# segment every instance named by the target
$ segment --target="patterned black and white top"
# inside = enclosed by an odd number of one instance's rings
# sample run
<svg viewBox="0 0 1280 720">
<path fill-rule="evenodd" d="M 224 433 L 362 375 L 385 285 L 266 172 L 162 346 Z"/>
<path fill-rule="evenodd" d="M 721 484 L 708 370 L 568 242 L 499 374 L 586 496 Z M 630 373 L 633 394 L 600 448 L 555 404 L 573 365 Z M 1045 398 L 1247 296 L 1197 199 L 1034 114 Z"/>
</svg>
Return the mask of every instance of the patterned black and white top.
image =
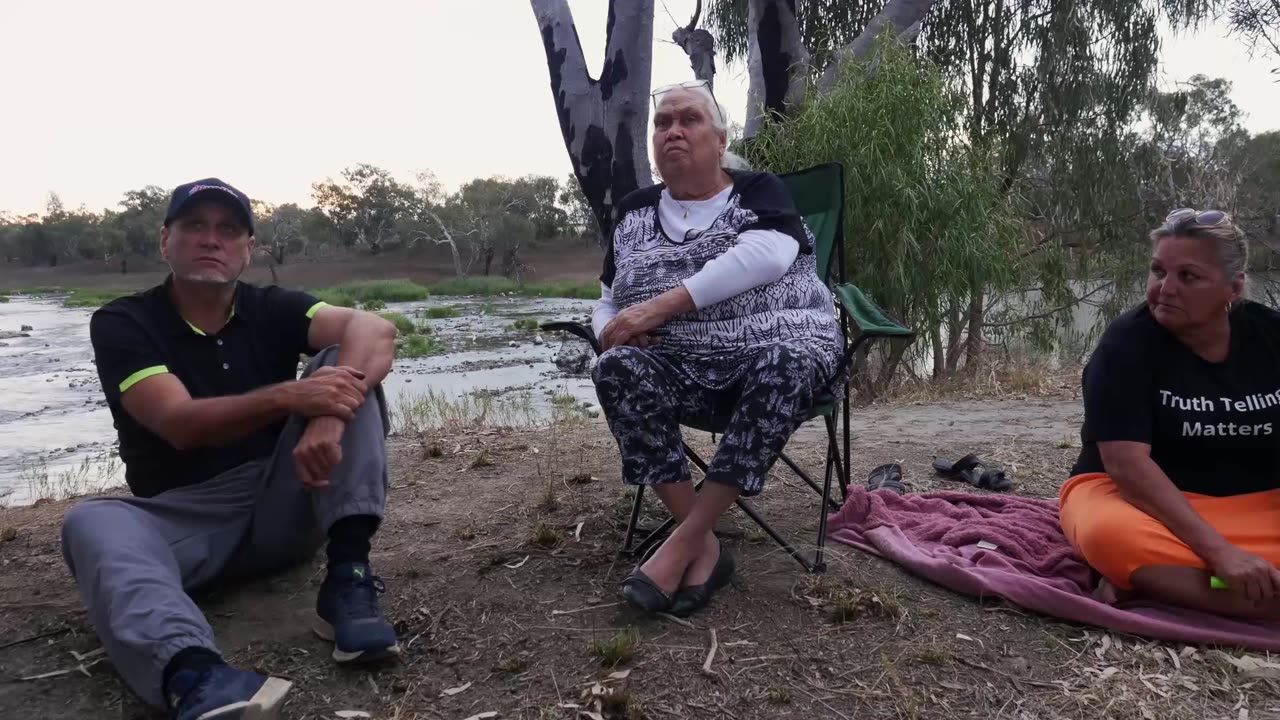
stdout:
<svg viewBox="0 0 1280 720">
<path fill-rule="evenodd" d="M 793 238 L 801 248 L 795 260 L 779 280 L 754 287 L 728 299 L 672 318 L 657 331 L 663 340 L 653 348 L 701 384 L 716 390 L 733 385 L 764 346 L 781 341 L 800 341 L 812 348 L 830 375 L 834 372 L 843 344 L 830 291 L 817 274 L 814 239 L 797 212 L 786 185 L 774 174 L 762 172 L 728 171 L 735 183 L 724 208 L 707 229 L 674 240 L 663 231 L 658 208 L 664 185 L 660 184 L 631 193 L 618 205 L 616 224 L 607 250 L 601 282 L 611 290 L 613 304 L 620 310 L 646 301 L 676 287 L 701 270 L 705 264 L 733 248 L 740 234 L 752 230 L 775 230 Z"/>
</svg>

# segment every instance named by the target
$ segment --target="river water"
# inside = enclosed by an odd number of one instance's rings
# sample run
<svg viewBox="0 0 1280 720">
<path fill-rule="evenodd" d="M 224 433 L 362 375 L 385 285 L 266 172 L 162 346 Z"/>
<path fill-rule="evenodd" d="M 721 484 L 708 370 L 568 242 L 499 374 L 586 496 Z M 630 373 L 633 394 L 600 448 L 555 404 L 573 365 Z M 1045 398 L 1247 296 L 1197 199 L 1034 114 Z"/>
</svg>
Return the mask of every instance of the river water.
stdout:
<svg viewBox="0 0 1280 720">
<path fill-rule="evenodd" d="M 25 505 L 42 496 L 65 496 L 121 485 L 124 473 L 115 452 L 116 436 L 93 362 L 87 327 L 92 310 L 63 308 L 60 299 L 15 296 L 0 305 L 0 505 Z M 586 374 L 564 372 L 554 361 L 563 348 L 566 356 L 580 353 L 584 344 L 530 330 L 513 329 L 516 320 L 586 319 L 593 301 L 564 299 L 434 297 L 426 301 L 388 304 L 387 310 L 403 313 L 431 327 L 432 335 L 443 344 L 445 352 L 418 359 L 397 359 L 384 387 L 397 425 L 435 421 L 454 413 L 488 412 L 519 424 L 546 421 L 556 409 L 591 412 L 596 394 Z M 435 306 L 453 306 L 459 316 L 445 319 L 424 319 L 420 314 Z M 414 407 L 428 409 L 425 414 L 408 411 Z"/>
</svg>

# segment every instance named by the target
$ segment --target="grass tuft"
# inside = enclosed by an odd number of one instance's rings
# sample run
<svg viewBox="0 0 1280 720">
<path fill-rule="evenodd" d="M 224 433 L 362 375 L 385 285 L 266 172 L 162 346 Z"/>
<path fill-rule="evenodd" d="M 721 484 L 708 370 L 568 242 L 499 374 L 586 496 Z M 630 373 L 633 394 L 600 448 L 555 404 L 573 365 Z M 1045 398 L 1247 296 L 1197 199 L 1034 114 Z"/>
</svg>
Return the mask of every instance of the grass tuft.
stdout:
<svg viewBox="0 0 1280 720">
<path fill-rule="evenodd" d="M 611 668 L 627 662 L 634 658 L 637 653 L 639 644 L 639 634 L 633 628 L 620 631 L 607 641 L 593 641 L 590 648 L 592 655 L 596 657 L 602 666 Z"/>
<path fill-rule="evenodd" d="M 440 319 L 455 318 L 460 315 L 458 309 L 452 306 L 436 306 L 427 308 L 421 313 L 424 317 L 432 319 Z"/>
<path fill-rule="evenodd" d="M 443 352 L 444 348 L 443 343 L 428 335 L 415 334 L 400 336 L 397 340 L 397 347 L 396 356 L 400 358 L 419 358 Z"/>
<path fill-rule="evenodd" d="M 555 547 L 561 540 L 560 532 L 555 528 L 549 525 L 543 521 L 539 521 L 534 529 L 533 536 L 533 540 L 534 544 L 547 548 Z"/>
</svg>

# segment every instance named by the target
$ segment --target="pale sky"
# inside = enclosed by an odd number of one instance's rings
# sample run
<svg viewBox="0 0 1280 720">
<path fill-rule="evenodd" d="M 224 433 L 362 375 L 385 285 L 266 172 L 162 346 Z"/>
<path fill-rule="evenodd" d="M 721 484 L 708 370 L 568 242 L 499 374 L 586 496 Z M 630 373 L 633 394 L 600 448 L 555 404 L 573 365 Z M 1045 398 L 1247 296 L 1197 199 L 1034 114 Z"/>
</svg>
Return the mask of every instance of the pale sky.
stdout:
<svg viewBox="0 0 1280 720">
<path fill-rule="evenodd" d="M 310 204 L 310 185 L 360 161 L 380 166 L 409 181 L 418 170 L 431 170 L 451 189 L 477 176 L 543 174 L 564 177 L 571 170 L 554 111 L 539 33 L 527 0 L 224 0 L 212 4 L 155 0 L 0 0 L 0 73 L 5 101 L 0 113 L 0 209 L 21 212 L 42 211 L 48 191 L 58 191 L 67 207 L 113 208 L 125 190 L 153 183 L 167 188 L 192 179 L 215 175 L 266 201 Z M 1250 60 L 1241 44 L 1213 24 L 1191 37 L 1167 38 L 1163 55 L 1166 83 L 1198 73 L 1234 81 L 1233 98 L 1247 114 L 1245 125 L 1253 132 L 1280 128 L 1280 89 L 1265 58 Z M 690 79 L 693 75 L 683 51 L 666 41 L 674 27 L 659 2 L 655 30 L 654 86 Z M 589 64 L 598 68 L 602 58 L 607 3 L 603 0 L 570 0 Z M 735 120 L 742 121 L 748 79 L 742 67 L 719 68 L 717 94 Z M 665 0 L 677 20 L 688 20 L 694 0 Z"/>
</svg>

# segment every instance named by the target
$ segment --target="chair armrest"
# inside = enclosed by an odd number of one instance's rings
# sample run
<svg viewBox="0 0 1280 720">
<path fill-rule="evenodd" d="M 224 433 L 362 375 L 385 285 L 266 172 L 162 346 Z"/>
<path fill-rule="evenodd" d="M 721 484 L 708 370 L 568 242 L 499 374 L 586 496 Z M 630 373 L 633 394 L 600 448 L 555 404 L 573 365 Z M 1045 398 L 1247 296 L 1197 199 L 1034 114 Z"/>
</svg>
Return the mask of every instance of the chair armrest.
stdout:
<svg viewBox="0 0 1280 720">
<path fill-rule="evenodd" d="M 838 298 L 841 310 L 851 319 L 861 334 L 871 337 L 915 337 L 915 332 L 903 326 L 895 320 L 854 285 L 845 283 L 834 286 L 833 290 Z"/>
<path fill-rule="evenodd" d="M 594 352 L 598 356 L 603 352 L 600 344 L 589 327 L 577 322 L 567 321 L 554 321 L 540 324 L 539 328 L 548 331 L 563 331 L 578 337 L 588 342 Z"/>
</svg>

